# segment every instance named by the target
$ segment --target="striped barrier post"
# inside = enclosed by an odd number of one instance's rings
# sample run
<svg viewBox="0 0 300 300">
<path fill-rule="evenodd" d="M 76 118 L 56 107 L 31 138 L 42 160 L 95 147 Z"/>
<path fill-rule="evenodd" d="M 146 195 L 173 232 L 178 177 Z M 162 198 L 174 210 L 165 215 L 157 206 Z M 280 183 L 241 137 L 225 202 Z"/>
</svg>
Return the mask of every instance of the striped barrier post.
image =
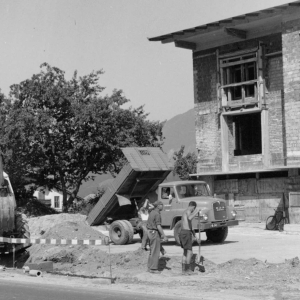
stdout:
<svg viewBox="0 0 300 300">
<path fill-rule="evenodd" d="M 10 238 L 0 237 L 0 242 L 8 243 L 13 244 L 24 244 L 28 245 L 33 244 L 41 244 L 62 245 L 94 245 L 98 246 L 101 245 L 105 245 L 107 246 L 108 244 L 105 239 L 95 240 L 87 240 L 67 239 L 32 239 L 14 238 Z"/>
</svg>

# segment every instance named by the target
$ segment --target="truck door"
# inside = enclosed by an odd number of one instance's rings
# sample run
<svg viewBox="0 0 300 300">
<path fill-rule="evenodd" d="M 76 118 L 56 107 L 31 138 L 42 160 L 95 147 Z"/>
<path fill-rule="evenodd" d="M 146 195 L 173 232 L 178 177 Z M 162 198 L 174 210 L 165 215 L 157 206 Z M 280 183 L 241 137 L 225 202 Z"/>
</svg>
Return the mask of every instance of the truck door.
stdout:
<svg viewBox="0 0 300 300">
<path fill-rule="evenodd" d="M 172 219 L 172 204 L 175 197 L 174 191 L 172 186 L 168 186 L 170 187 L 163 187 L 160 189 L 160 193 L 159 197 L 162 202 L 163 202 L 164 206 L 163 211 L 161 211 L 162 222 L 162 226 L 170 226 L 170 223 Z"/>
</svg>

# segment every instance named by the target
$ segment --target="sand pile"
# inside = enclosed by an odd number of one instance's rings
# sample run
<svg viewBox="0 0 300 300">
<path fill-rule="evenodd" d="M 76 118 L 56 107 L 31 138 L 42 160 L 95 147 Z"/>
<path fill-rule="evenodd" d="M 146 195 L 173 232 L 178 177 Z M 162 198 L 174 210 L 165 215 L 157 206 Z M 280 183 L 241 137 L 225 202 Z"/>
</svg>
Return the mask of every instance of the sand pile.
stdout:
<svg viewBox="0 0 300 300">
<path fill-rule="evenodd" d="M 29 256 L 27 262 L 36 263 L 46 261 L 50 261 L 54 262 L 54 267 L 55 271 L 65 273 L 80 275 L 99 277 L 109 273 L 111 263 L 114 274 L 122 278 L 132 278 L 141 271 L 145 271 L 149 252 L 139 250 L 132 252 L 128 252 L 117 254 L 113 254 L 109 257 L 108 252 L 109 248 L 105 245 L 101 246 L 83 245 L 47 245 L 35 244 L 27 249 Z M 59 214 L 28 219 L 32 238 L 59 239 L 76 239 L 80 240 L 87 239 L 93 240 L 98 239 L 103 239 L 104 235 L 90 227 L 85 221 L 85 216 L 79 214 L 75 215 L 69 214 Z M 166 265 L 166 261 L 162 260 L 160 267 L 163 269 Z"/>
<path fill-rule="evenodd" d="M 83 229 L 82 235 L 84 235 L 84 230 L 88 230 L 92 229 L 85 223 L 86 216 L 79 214 L 73 214 L 61 213 L 63 214 L 47 215 L 39 217 L 29 218 L 28 220 L 28 224 L 31 236 L 31 238 L 39 238 L 45 234 L 49 230 L 53 227 L 56 227 L 57 232 L 61 231 L 62 235 L 66 236 L 66 234 L 70 234 L 70 229 L 67 228 L 68 232 L 64 232 L 65 225 L 59 226 L 59 224 L 70 222 L 74 222 L 74 226 L 73 231 L 74 231 L 76 226 Z M 55 238 L 57 237 L 52 237 L 48 235 L 47 238 Z"/>
</svg>

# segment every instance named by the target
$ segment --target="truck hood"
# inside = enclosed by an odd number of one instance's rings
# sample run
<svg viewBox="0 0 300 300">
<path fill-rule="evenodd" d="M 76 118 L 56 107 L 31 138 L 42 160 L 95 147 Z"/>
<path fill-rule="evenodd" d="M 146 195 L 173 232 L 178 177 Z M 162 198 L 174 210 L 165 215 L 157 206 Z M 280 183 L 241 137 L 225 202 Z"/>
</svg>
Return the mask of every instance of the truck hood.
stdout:
<svg viewBox="0 0 300 300">
<path fill-rule="evenodd" d="M 192 197 L 180 199 L 180 202 L 189 203 L 190 201 L 194 201 L 197 203 L 197 207 L 201 207 L 205 208 L 206 207 L 210 207 L 214 202 L 218 202 L 219 201 L 226 204 L 225 200 L 220 198 L 216 198 L 204 196 L 195 196 L 197 197 Z"/>
</svg>

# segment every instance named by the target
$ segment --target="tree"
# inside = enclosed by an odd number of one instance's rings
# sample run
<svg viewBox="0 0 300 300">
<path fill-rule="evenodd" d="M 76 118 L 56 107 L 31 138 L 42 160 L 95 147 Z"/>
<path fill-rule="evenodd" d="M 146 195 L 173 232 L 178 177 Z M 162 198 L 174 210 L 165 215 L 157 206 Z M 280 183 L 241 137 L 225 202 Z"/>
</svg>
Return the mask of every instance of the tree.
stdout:
<svg viewBox="0 0 300 300">
<path fill-rule="evenodd" d="M 182 145 L 179 151 L 174 153 L 173 158 L 175 160 L 173 172 L 174 176 L 176 174 L 183 180 L 188 180 L 189 178 L 189 174 L 191 174 L 196 173 L 197 169 L 197 157 L 195 153 L 191 153 L 191 152 L 187 153 L 184 157 L 184 150 L 185 146 Z"/>
<path fill-rule="evenodd" d="M 147 146 L 160 147 L 162 143 L 162 125 L 158 122 L 149 121 L 143 107 L 125 109 L 121 106 L 130 101 L 123 96 L 122 90 L 114 90 L 110 96 L 100 94 L 105 89 L 98 84 L 102 71 L 94 72 L 78 78 L 76 71 L 71 80 L 66 80 L 63 71 L 45 63 L 41 67 L 41 72 L 18 84 L 11 86 L 11 95 L 13 106 L 6 122 L 5 147 L 11 151 L 9 156 L 10 166 L 14 165 L 13 157 L 18 158 L 17 160 L 27 177 L 32 179 L 37 185 L 51 188 L 58 187 L 62 190 L 64 210 L 73 202 L 83 181 L 91 179 L 91 173 L 100 174 L 110 172 L 114 174 L 119 171 L 123 163 L 122 147 L 137 146 Z M 72 194 L 68 200 L 67 190 Z"/>
</svg>

